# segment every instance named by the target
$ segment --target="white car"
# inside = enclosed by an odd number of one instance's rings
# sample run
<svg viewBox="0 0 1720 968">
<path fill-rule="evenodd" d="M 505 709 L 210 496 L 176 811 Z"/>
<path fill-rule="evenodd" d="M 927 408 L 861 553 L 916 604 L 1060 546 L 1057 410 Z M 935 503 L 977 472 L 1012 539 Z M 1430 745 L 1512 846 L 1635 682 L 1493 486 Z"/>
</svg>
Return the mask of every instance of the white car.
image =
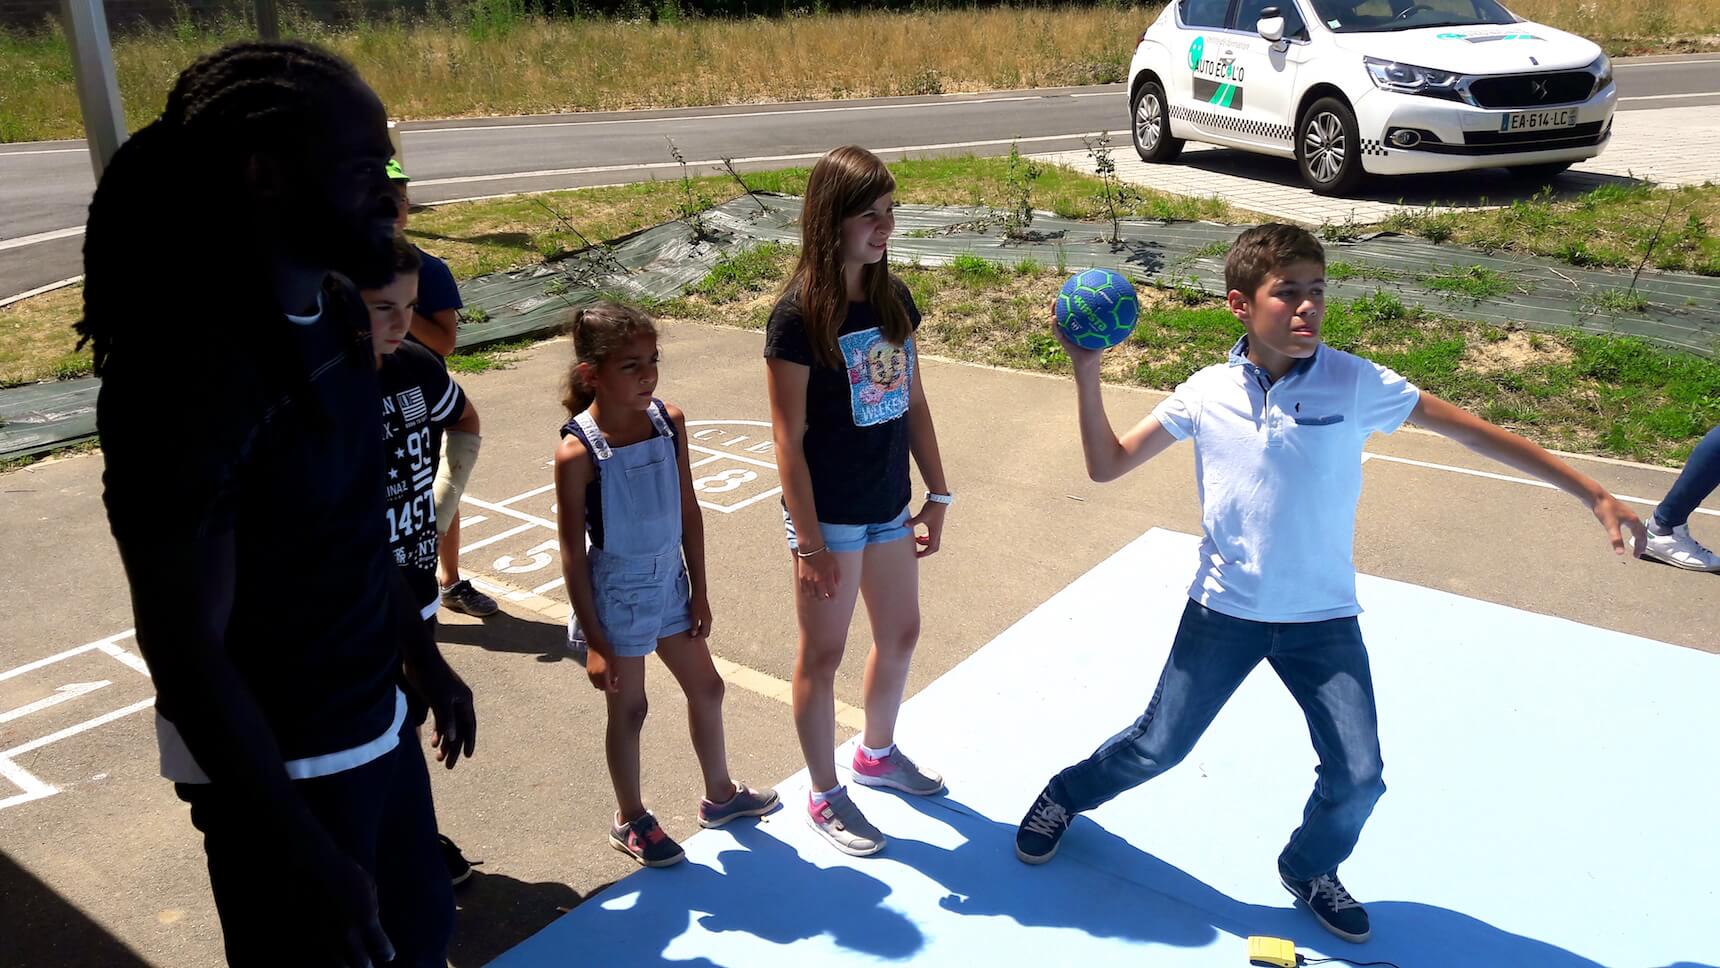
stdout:
<svg viewBox="0 0 1720 968">
<path fill-rule="evenodd" d="M 1516 16 L 1495 0 L 1174 0 L 1142 35 L 1129 72 L 1133 141 L 1143 161 L 1169 162 L 1192 140 L 1297 160 L 1304 180 L 1319 194 L 1344 194 L 1365 176 L 1513 168 L 1533 177 L 1549 178 L 1575 162 L 1597 156 L 1607 143 L 1617 99 L 1611 63 L 1596 43 Z"/>
</svg>

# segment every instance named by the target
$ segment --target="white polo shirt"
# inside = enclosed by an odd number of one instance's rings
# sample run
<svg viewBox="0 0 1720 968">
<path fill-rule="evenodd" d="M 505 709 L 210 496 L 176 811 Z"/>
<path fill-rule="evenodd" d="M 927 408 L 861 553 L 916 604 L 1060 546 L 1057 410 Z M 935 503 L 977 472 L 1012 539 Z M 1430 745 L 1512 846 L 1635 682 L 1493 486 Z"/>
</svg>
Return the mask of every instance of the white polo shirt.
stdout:
<svg viewBox="0 0 1720 968">
<path fill-rule="evenodd" d="M 1228 361 L 1196 372 L 1153 412 L 1162 424 L 1177 439 L 1193 438 L 1204 534 L 1190 598 L 1231 617 L 1263 622 L 1310 622 L 1359 615 L 1352 551 L 1356 509 L 1362 488 L 1361 456 L 1364 442 L 1373 432 L 1393 433 L 1418 403 L 1420 390 L 1392 370 L 1323 345 L 1274 384 L 1266 372 L 1246 359 L 1246 336 L 1231 351 Z"/>
</svg>

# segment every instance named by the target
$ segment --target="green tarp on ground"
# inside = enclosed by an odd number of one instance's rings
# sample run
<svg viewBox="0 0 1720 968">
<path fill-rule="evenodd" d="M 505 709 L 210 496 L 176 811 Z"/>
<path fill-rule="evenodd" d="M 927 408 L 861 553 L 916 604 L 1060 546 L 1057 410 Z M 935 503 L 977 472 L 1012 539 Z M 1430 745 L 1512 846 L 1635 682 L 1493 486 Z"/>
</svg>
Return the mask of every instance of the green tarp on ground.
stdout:
<svg viewBox="0 0 1720 968">
<path fill-rule="evenodd" d="M 1383 290 L 1441 314 L 1492 323 L 1635 336 L 1669 349 L 1709 356 L 1720 354 L 1720 278 L 1645 270 L 1637 277 L 1634 298 L 1620 298 L 1632 281 L 1628 272 L 1577 268 L 1550 259 L 1510 253 L 1488 253 L 1394 234 L 1328 243 L 1328 263 L 1347 263 L 1354 275 L 1329 283 L 1332 298 L 1352 298 Z M 474 278 L 460 285 L 471 321 L 462 324 L 457 345 L 466 350 L 497 342 L 558 332 L 570 311 L 603 295 L 668 299 L 683 293 L 725 257 L 764 242 L 798 243 L 800 198 L 762 195 L 733 199 L 703 215 L 704 236 L 682 221 L 665 223 L 557 262 Z M 1192 286 L 1221 296 L 1224 250 L 1245 227 L 1208 223 L 1123 221 L 1118 246 L 1107 242 L 1108 223 L 1078 222 L 1043 213 L 1035 217 L 1029 239 L 1008 239 L 1001 219 L 990 210 L 903 205 L 897 208 L 897 235 L 890 250 L 894 261 L 940 266 L 965 253 L 1008 264 L 1030 259 L 1046 266 L 1115 268 L 1141 283 Z M 25 456 L 93 436 L 97 380 L 83 379 L 0 390 L 0 458 Z M 1492 294 L 1479 298 L 1438 288 L 1464 273 Z"/>
</svg>

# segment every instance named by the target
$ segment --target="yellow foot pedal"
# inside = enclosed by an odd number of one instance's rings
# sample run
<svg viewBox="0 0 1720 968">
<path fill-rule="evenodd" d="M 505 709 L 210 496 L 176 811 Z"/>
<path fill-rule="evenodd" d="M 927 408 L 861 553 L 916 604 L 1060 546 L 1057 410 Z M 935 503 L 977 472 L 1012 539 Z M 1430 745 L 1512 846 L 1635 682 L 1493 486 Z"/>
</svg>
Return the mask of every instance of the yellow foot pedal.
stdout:
<svg viewBox="0 0 1720 968">
<path fill-rule="evenodd" d="M 1250 964 L 1257 966 L 1273 966 L 1273 968 L 1297 968 L 1298 961 L 1294 943 L 1290 940 L 1263 936 L 1251 936 L 1247 939 Z"/>
</svg>

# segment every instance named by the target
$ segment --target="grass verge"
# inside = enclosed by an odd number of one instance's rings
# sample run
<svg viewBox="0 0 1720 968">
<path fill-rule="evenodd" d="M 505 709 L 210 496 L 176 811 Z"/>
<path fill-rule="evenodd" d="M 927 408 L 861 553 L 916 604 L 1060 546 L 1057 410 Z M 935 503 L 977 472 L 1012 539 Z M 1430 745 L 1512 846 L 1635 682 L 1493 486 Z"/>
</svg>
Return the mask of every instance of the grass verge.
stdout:
<svg viewBox="0 0 1720 968">
<path fill-rule="evenodd" d="M 1392 294 L 1380 293 L 1330 306 L 1324 336 L 1328 344 L 1395 368 L 1426 390 L 1552 448 L 1671 465 L 1680 464 L 1708 428 L 1720 423 L 1720 361 L 1661 351 L 1633 339 L 1575 333 L 1542 333 L 1469 322 L 1407 307 Z M 900 269 L 925 317 L 919 337 L 923 352 L 973 362 L 1035 371 L 1068 372 L 1068 359 L 1046 328 L 1046 309 L 1063 278 L 1053 267 L 1006 268 L 967 256 L 949 267 Z M 1134 337 L 1106 355 L 1105 376 L 1111 382 L 1169 391 L 1201 367 L 1223 360 L 1242 329 L 1222 303 L 1189 290 L 1141 289 L 1143 315 Z M 663 317 L 761 329 L 795 251 L 777 246 L 764 256 L 720 268 L 689 296 L 653 307 Z"/>
<path fill-rule="evenodd" d="M 1490 250 L 1510 250 L 1557 258 L 1578 266 L 1602 266 L 1633 269 L 1639 266 L 1720 276 L 1720 185 L 1710 184 L 1664 189 L 1645 184 L 1603 186 L 1573 198 L 1559 199 L 1549 192 L 1496 209 L 1463 211 L 1416 211 L 1400 213 L 1370 228 L 1377 230 L 1398 231 L 1440 242 L 1448 241 Z"/>
</svg>

